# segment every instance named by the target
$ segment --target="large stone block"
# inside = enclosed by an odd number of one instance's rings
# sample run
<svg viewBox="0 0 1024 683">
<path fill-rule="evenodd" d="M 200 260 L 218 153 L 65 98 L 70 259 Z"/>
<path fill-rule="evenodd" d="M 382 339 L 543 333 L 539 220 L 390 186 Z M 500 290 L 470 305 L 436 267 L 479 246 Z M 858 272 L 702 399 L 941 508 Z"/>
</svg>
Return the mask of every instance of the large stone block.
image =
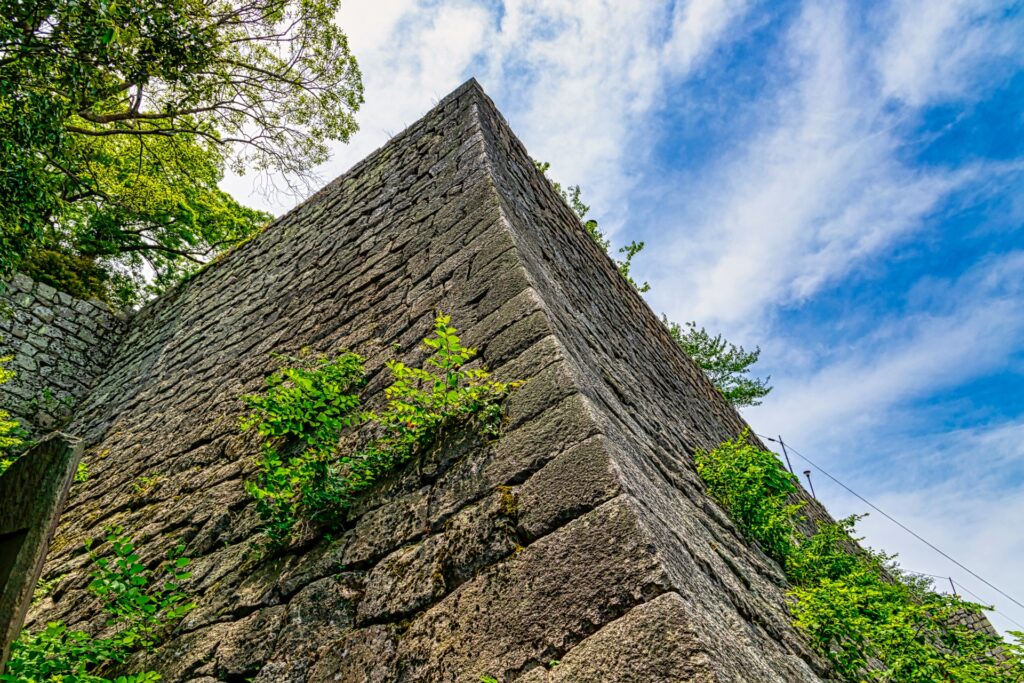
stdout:
<svg viewBox="0 0 1024 683">
<path fill-rule="evenodd" d="M 681 597 L 675 592 L 668 592 L 635 607 L 622 617 L 606 625 L 598 632 L 584 640 L 565 657 L 548 663 L 549 668 L 538 667 L 519 679 L 519 683 L 573 683 L 579 681 L 599 681 L 603 683 L 632 683 L 646 681 L 709 683 L 723 680 L 715 675 L 711 655 L 687 618 L 687 608 Z"/>
</svg>

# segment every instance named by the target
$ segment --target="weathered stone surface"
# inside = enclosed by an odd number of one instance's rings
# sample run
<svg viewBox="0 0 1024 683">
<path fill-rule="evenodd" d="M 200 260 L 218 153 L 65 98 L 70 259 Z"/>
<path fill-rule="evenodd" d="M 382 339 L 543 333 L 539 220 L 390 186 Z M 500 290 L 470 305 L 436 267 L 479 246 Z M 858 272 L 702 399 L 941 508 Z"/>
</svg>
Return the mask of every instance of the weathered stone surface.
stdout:
<svg viewBox="0 0 1024 683">
<path fill-rule="evenodd" d="M 472 81 L 441 102 L 434 111 L 250 241 L 133 316 L 106 368 L 78 406 L 69 428 L 85 437 L 91 478 L 73 490 L 44 575 L 69 575 L 32 617 L 90 624 L 82 542 L 114 523 L 138 538 L 147 562 L 182 541 L 195 559 L 188 587 L 200 603 L 164 645 L 132 664 L 152 666 L 168 680 L 472 681 L 488 674 L 502 680 L 668 680 L 691 673 L 695 680 L 816 683 L 826 677 L 825 667 L 790 624 L 780 567 L 747 542 L 711 500 L 693 469 L 692 453 L 737 435 L 746 425 L 679 348 L 545 180 L 480 88 Z M 287 551 L 266 552 L 260 547 L 259 520 L 243 482 L 255 472 L 256 438 L 237 431 L 241 394 L 256 390 L 276 365 L 271 353 L 356 351 L 367 359 L 367 401 L 376 406 L 389 379 L 383 363 L 392 356 L 414 364 L 426 355 L 419 345 L 438 310 L 445 311 L 498 377 L 527 381 L 507 402 L 504 434 L 492 443 L 470 433 L 449 434 L 432 454 L 377 483 L 330 540 L 309 535 Z M 65 335 L 116 329 L 109 319 L 78 325 L 68 313 L 82 307 L 57 295 L 46 306 Z M 32 284 L 21 283 L 12 296 L 34 298 Z M 40 331 L 20 327 L 11 331 L 21 341 Z M 650 652 L 650 663 L 635 663 L 633 655 Z"/>
<path fill-rule="evenodd" d="M 10 466 L 0 477 L 0 597 L 0 674 L 8 657 L 10 646 L 19 634 L 56 527 L 81 454 L 81 443 L 60 433 L 54 433 L 40 440 Z"/>
<path fill-rule="evenodd" d="M 353 603 L 360 595 L 347 581 L 332 576 L 311 583 L 291 599 L 287 609 L 287 617 L 272 653 L 254 680 L 260 683 L 281 683 L 290 682 L 301 683 L 307 680 L 310 667 L 319 660 L 321 650 L 325 647 L 332 647 L 351 628 L 353 621 Z"/>
<path fill-rule="evenodd" d="M 465 508 L 449 520 L 441 533 L 431 536 L 421 543 L 405 547 L 384 558 L 366 577 L 366 589 L 358 608 L 359 624 L 382 621 L 396 622 L 426 607 L 473 576 L 476 571 L 512 554 L 517 548 L 515 521 L 517 510 L 517 496 L 509 489 L 501 489 L 477 504 Z"/>
<path fill-rule="evenodd" d="M 0 295 L 0 358 L 14 356 L 6 367 L 17 372 L 15 377 L 0 387 L 0 407 L 13 414 L 32 435 L 60 427 L 68 421 L 80 399 L 90 390 L 110 359 L 126 325 L 125 317 L 116 314 L 99 302 L 78 302 L 64 294 L 59 295 L 52 287 L 18 274 L 7 285 L 7 291 Z M 55 301 L 66 301 L 74 305 L 53 305 Z"/>
<path fill-rule="evenodd" d="M 552 460 L 527 481 L 519 490 L 519 526 L 525 537 L 531 540 L 540 537 L 599 505 L 622 491 L 605 438 L 598 435 L 574 447 Z"/>
<path fill-rule="evenodd" d="M 358 565 L 380 557 L 404 543 L 429 532 L 427 520 L 427 507 L 429 489 L 421 490 L 395 499 L 363 515 L 350 536 L 342 558 L 347 565 Z"/>
<path fill-rule="evenodd" d="M 308 679 L 309 683 L 320 683 L 344 681 L 363 683 L 390 683 L 397 680 L 395 666 L 397 651 L 397 629 L 393 626 L 376 625 L 352 631 L 325 649 L 322 658 L 312 670 Z"/>
<path fill-rule="evenodd" d="M 656 554 L 637 524 L 631 504 L 622 496 L 577 519 L 508 560 L 484 572 L 414 621 L 399 643 L 399 660 L 403 663 L 402 680 L 426 681 L 443 680 L 478 681 L 483 674 L 506 678 L 536 662 L 558 657 L 602 624 L 614 619 L 634 605 L 670 589 Z"/>
<path fill-rule="evenodd" d="M 195 678 L 212 677 L 220 681 L 244 680 L 256 675 L 271 655 L 287 617 L 287 608 L 282 605 L 253 613 L 234 622 L 216 624 L 173 638 L 157 651 L 140 653 L 129 661 L 126 669 L 133 671 L 155 670 L 171 680 L 187 680 Z"/>
<path fill-rule="evenodd" d="M 646 603 L 639 605 L 582 642 L 562 659 L 549 662 L 550 670 L 539 667 L 517 680 L 521 682 L 552 683 L 583 681 L 600 681 L 604 683 L 630 683 L 644 681 L 691 681 L 695 683 L 710 683 L 721 679 L 715 676 L 713 663 L 698 634 L 691 627 L 686 617 L 685 603 L 677 593 L 671 592 L 661 595 Z"/>
</svg>

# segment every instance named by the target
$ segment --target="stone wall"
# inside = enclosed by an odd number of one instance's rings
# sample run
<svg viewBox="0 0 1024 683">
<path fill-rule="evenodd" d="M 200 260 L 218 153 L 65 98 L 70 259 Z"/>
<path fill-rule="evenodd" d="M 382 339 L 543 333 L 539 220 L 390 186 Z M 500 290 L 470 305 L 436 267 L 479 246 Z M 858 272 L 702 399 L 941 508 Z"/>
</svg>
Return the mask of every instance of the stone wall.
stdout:
<svg viewBox="0 0 1024 683">
<path fill-rule="evenodd" d="M 14 356 L 5 366 L 17 373 L 16 377 L 0 386 L 0 405 L 23 423 L 33 435 L 54 429 L 67 422 L 81 398 L 91 389 L 96 379 L 105 369 L 126 326 L 124 317 L 113 312 L 103 302 L 78 300 L 43 283 L 37 283 L 19 273 L 7 285 L 7 290 L 0 298 L 0 357 Z"/>
<path fill-rule="evenodd" d="M 60 618 L 80 627 L 100 620 L 89 594 L 83 543 L 113 524 L 132 534 L 150 563 L 180 541 L 194 560 L 187 588 L 199 602 L 163 646 L 130 662 L 130 669 L 155 668 L 169 682 L 257 681 L 467 681 L 490 675 L 501 681 L 747 680 L 814 683 L 826 676 L 824 666 L 788 623 L 782 570 L 741 536 L 723 511 L 706 497 L 693 469 L 692 452 L 736 435 L 745 425 L 683 353 L 543 179 L 479 85 L 471 81 L 441 102 L 435 110 L 248 243 L 134 316 L 112 360 L 67 429 L 84 437 L 90 480 L 75 484 L 44 574 L 58 586 L 31 614 L 37 623 Z M 343 529 L 328 538 L 310 538 L 282 552 L 259 551 L 259 520 L 243 482 L 255 472 L 253 435 L 239 433 L 240 395 L 257 389 L 276 363 L 271 352 L 355 350 L 367 359 L 369 401 L 381 401 L 389 356 L 414 364 L 426 355 L 418 346 L 438 310 L 444 311 L 499 378 L 527 380 L 508 401 L 503 436 L 490 443 L 470 435 L 450 435 L 427 460 L 410 464 L 370 492 Z"/>
<path fill-rule="evenodd" d="M 55 431 L 37 441 L 0 476 L 0 596 L 0 675 L 3 671 L 11 644 L 17 639 L 24 618 L 32 602 L 38 579 L 77 467 L 81 452 L 81 443 Z"/>
</svg>

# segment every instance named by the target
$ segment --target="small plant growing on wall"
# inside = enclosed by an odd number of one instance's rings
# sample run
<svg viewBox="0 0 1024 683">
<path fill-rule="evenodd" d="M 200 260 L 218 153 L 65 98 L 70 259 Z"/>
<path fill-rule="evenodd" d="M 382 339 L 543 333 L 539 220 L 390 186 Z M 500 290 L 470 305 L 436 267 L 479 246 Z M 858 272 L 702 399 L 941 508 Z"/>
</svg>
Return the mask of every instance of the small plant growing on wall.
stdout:
<svg viewBox="0 0 1024 683">
<path fill-rule="evenodd" d="M 338 464 L 335 451 L 344 432 L 366 422 L 368 415 L 360 411 L 360 392 L 365 383 L 363 359 L 355 353 L 345 353 L 333 358 L 323 356 L 298 358 L 279 357 L 294 364 L 279 370 L 267 378 L 265 392 L 243 396 L 242 400 L 251 411 L 241 422 L 242 430 L 255 429 L 263 439 L 257 478 L 246 481 L 246 489 L 256 500 L 257 511 L 265 523 L 265 532 L 273 542 L 284 542 L 300 520 L 330 522 L 338 512 L 332 504 L 334 486 L 330 480 L 335 477 Z"/>
<path fill-rule="evenodd" d="M 300 522 L 329 526 L 340 523 L 363 491 L 397 468 L 428 450 L 448 430 L 472 423 L 484 436 L 497 437 L 501 419 L 500 403 L 517 384 L 493 381 L 486 369 L 465 369 L 477 350 L 463 345 L 448 315 L 435 318 L 433 333 L 422 342 L 431 355 L 420 369 L 394 360 L 386 362 L 393 381 L 385 390 L 386 406 L 377 412 L 361 409 L 361 392 L 366 383 L 362 357 L 348 351 L 333 358 L 288 359 L 296 364 L 269 375 L 264 392 L 241 397 L 250 411 L 242 420 L 242 430 L 255 429 L 263 439 L 257 477 L 246 482 L 247 491 L 253 496 L 271 542 L 286 543 Z M 344 451 L 338 445 L 344 435 L 364 426 L 373 435 L 361 448 Z"/>
<path fill-rule="evenodd" d="M 153 648 L 167 635 L 172 627 L 195 606 L 180 588 L 180 582 L 188 578 L 189 559 L 182 555 L 183 546 L 174 547 L 155 571 L 147 569 L 142 563 L 134 545 L 121 529 L 109 528 L 106 537 L 112 551 L 110 556 L 99 555 L 88 542 L 85 546 L 94 566 L 88 590 L 99 601 L 112 634 L 101 637 L 83 631 L 71 629 L 61 621 L 48 623 L 43 629 L 32 632 L 23 631 L 13 645 L 6 671 L 0 678 L 2 682 L 57 681 L 69 683 L 147 683 L 160 680 L 160 676 L 152 671 L 116 677 L 113 681 L 97 673 L 110 666 L 125 662 L 131 653 Z"/>
</svg>

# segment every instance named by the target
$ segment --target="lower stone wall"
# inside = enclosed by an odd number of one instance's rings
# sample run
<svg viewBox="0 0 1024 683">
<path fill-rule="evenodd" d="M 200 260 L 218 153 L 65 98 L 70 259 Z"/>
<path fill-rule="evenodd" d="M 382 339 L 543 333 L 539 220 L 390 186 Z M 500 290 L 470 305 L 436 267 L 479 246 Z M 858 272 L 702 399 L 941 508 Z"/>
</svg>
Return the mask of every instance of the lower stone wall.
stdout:
<svg viewBox="0 0 1024 683">
<path fill-rule="evenodd" d="M 115 313 L 101 302 L 79 300 L 20 274 L 6 284 L 6 290 L 0 297 L 0 358 L 11 357 L 4 367 L 15 372 L 15 377 L 0 387 L 0 406 L 19 419 L 31 434 L 52 430 L 67 422 L 79 400 L 87 393 L 105 366 L 121 337 L 126 325 L 125 316 Z"/>
</svg>

